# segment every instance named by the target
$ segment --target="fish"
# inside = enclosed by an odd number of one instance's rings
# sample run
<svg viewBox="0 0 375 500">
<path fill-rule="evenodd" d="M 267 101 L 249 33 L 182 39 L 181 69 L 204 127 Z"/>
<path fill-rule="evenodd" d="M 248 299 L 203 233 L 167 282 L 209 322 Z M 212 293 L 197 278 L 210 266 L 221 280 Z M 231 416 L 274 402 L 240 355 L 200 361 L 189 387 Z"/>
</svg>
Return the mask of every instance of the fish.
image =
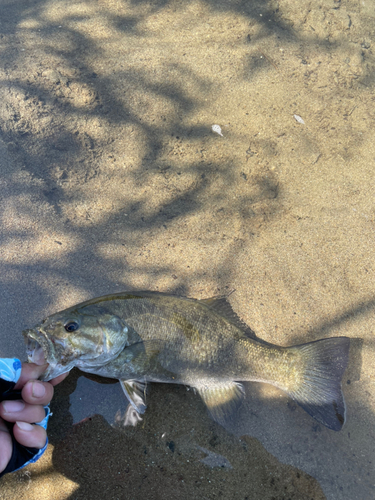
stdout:
<svg viewBox="0 0 375 500">
<path fill-rule="evenodd" d="M 151 291 L 130 291 L 99 297 L 80 303 L 48 317 L 33 328 L 23 332 L 29 362 L 48 365 L 40 380 L 47 381 L 76 367 L 84 372 L 118 380 L 132 408 L 140 415 L 146 411 L 146 387 L 149 382 L 184 384 L 198 392 L 214 420 L 223 425 L 243 402 L 245 394 L 242 382 L 251 381 L 268 383 L 282 390 L 317 421 L 332 430 L 339 431 L 345 423 L 346 409 L 341 383 L 348 361 L 350 342 L 348 337 L 333 337 L 287 347 L 272 344 L 261 339 L 233 310 L 227 297 L 215 297 L 201 300 Z"/>
</svg>

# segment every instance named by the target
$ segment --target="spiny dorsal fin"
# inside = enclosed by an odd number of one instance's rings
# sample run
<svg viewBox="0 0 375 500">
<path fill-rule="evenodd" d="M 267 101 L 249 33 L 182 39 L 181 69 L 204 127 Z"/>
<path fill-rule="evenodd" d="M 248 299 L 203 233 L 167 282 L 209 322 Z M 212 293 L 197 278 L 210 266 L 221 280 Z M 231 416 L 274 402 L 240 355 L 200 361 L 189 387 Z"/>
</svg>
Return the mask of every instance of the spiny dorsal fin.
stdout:
<svg viewBox="0 0 375 500">
<path fill-rule="evenodd" d="M 244 334 L 250 338 L 254 339 L 259 340 L 256 335 L 246 323 L 242 321 L 239 317 L 234 311 L 231 305 L 228 300 L 226 296 L 219 296 L 201 300 L 199 302 L 203 303 L 213 311 L 224 318 L 232 324 L 241 330 Z"/>
<path fill-rule="evenodd" d="M 224 425 L 227 420 L 240 406 L 245 395 L 243 387 L 241 384 L 234 382 L 223 383 L 206 385 L 196 385 L 194 386 L 200 395 L 207 407 L 213 419 L 222 425 Z"/>
</svg>

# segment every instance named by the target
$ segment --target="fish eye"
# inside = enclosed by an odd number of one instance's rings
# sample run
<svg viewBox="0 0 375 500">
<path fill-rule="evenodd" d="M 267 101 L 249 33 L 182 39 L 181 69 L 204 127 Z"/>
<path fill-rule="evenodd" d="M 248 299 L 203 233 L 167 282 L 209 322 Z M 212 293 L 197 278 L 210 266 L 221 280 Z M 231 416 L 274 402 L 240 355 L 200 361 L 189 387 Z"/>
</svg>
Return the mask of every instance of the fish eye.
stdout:
<svg viewBox="0 0 375 500">
<path fill-rule="evenodd" d="M 74 321 L 70 321 L 64 325 L 65 330 L 68 332 L 72 332 L 76 331 L 79 327 L 79 326 L 78 322 Z"/>
</svg>

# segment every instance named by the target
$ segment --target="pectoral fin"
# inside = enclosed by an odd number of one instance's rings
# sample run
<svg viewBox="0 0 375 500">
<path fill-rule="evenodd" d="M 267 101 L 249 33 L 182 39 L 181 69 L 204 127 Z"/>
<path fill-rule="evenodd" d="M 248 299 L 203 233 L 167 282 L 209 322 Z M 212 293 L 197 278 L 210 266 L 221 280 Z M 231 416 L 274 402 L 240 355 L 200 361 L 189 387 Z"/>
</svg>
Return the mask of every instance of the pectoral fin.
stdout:
<svg viewBox="0 0 375 500">
<path fill-rule="evenodd" d="M 143 414 L 147 407 L 145 402 L 146 396 L 146 383 L 135 380 L 119 380 L 121 386 L 127 398 L 132 406 L 139 414 Z"/>
<path fill-rule="evenodd" d="M 195 386 L 195 387 L 206 405 L 213 419 L 222 425 L 224 425 L 228 417 L 239 408 L 244 397 L 244 390 L 241 384 L 233 382 L 219 384 L 203 386 L 205 385 Z"/>
</svg>

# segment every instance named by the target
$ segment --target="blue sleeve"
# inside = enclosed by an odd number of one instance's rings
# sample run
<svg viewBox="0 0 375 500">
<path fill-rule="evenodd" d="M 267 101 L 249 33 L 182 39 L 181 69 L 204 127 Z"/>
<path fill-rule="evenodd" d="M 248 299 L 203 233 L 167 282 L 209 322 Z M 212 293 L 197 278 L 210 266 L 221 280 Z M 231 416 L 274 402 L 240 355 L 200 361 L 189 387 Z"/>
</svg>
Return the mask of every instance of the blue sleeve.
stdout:
<svg viewBox="0 0 375 500">
<path fill-rule="evenodd" d="M 0 358 L 0 377 L 3 381 L 16 383 L 18 380 L 21 374 L 22 365 L 19 359 L 13 358 Z"/>
<path fill-rule="evenodd" d="M 13 389 L 21 374 L 22 365 L 19 359 L 13 358 L 0 358 L 0 401 L 9 400 L 21 399 L 21 391 Z M 0 477 L 6 473 L 15 471 L 21 469 L 29 464 L 37 461 L 47 448 L 48 438 L 43 449 L 31 448 L 27 448 L 16 441 L 13 435 L 13 424 L 5 422 L 8 426 L 10 434 L 12 438 L 13 446 L 12 456 L 5 470 L 0 475 Z M 47 430 L 47 424 L 50 414 L 49 406 L 45 406 L 45 418 L 36 424 Z"/>
</svg>

